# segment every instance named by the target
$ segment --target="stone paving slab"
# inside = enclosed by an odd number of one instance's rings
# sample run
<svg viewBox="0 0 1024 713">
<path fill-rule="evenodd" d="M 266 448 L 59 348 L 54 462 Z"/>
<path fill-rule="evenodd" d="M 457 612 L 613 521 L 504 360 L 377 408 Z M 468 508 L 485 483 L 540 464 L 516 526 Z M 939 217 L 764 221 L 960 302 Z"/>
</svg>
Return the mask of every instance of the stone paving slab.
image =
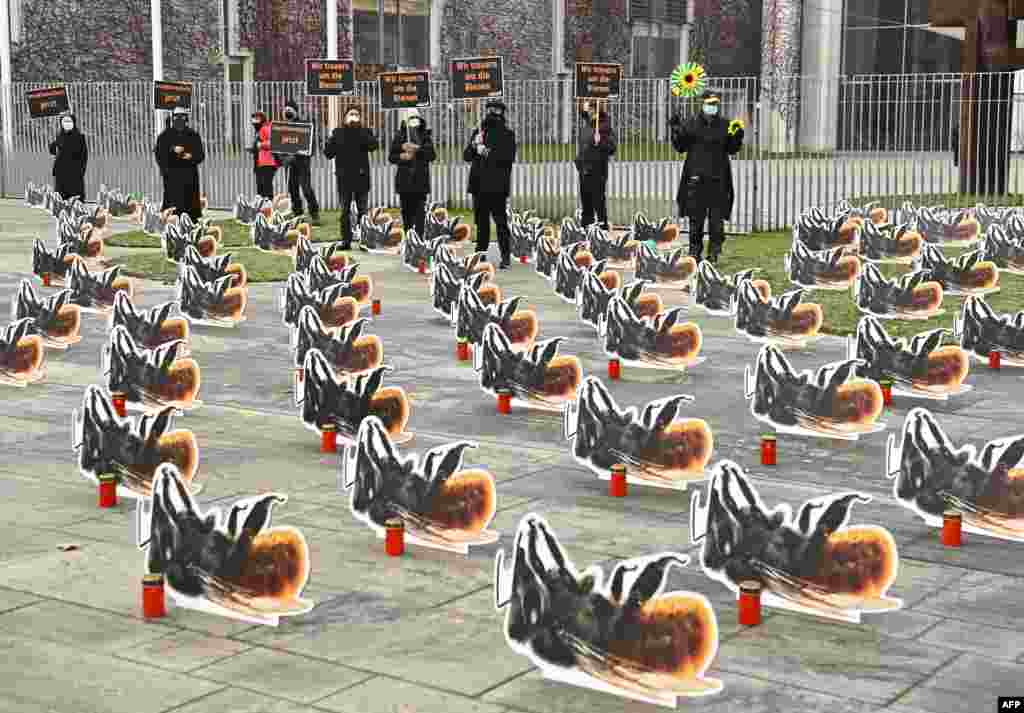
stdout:
<svg viewBox="0 0 1024 713">
<path fill-rule="evenodd" d="M 0 554 L 0 712 L 15 712 L 294 713 L 305 711 L 424 713 L 555 713 L 657 710 L 651 706 L 544 680 L 528 661 L 508 649 L 492 586 L 495 552 L 509 549 L 520 518 L 533 511 L 546 517 L 576 566 L 601 565 L 607 573 L 619 560 L 671 549 L 691 555 L 689 567 L 669 570 L 667 590 L 700 592 L 715 606 L 722 646 L 708 674 L 726 682 L 721 696 L 681 701 L 679 708 L 760 713 L 846 712 L 941 713 L 992 710 L 997 695 L 1024 694 L 1024 611 L 1021 599 L 1024 547 L 968 534 L 961 550 L 941 547 L 937 532 L 895 502 L 885 472 L 885 443 L 915 405 L 929 408 L 957 446 L 1024 432 L 1022 375 L 972 365 L 972 393 L 944 404 L 898 398 L 883 417 L 890 429 L 855 443 L 782 436 L 777 468 L 759 464 L 760 425 L 743 397 L 743 370 L 755 360 L 759 345 L 735 334 L 729 321 L 688 312 L 704 331 L 707 362 L 685 373 L 626 369 L 619 382 L 608 382 L 600 340 L 530 267 L 516 265 L 496 277 L 506 297 L 518 296 L 540 316 L 541 338 L 565 336 L 562 353 L 578 355 L 585 372 L 601 378 L 621 407 L 638 406 L 678 392 L 695 396 L 683 415 L 706 419 L 715 433 L 714 461 L 728 457 L 746 468 L 768 507 L 853 489 L 869 493 L 874 501 L 854 506 L 851 522 L 883 525 L 897 540 L 902 567 L 890 594 L 903 599 L 905 608 L 853 626 L 768 609 L 758 629 L 739 627 L 733 593 L 704 575 L 689 530 L 690 493 L 631 486 L 627 499 L 607 498 L 607 484 L 575 462 L 563 437 L 561 416 L 517 411 L 502 417 L 478 387 L 477 373 L 454 358 L 454 330 L 431 311 L 426 279 L 398 267 L 396 258 L 359 254 L 360 272 L 373 278 L 384 310 L 365 330 L 381 337 L 390 372 L 384 384 L 404 387 L 411 400 L 412 453 L 457 440 L 478 441 L 464 462 L 488 468 L 496 477 L 499 542 L 461 556 L 411 547 L 400 561 L 385 556 L 380 539 L 350 515 L 348 493 L 338 492 L 336 458 L 319 453 L 318 437 L 300 424 L 294 400 L 288 333 L 280 320 L 275 285 L 252 285 L 248 320 L 237 329 L 194 328 L 193 356 L 202 369 L 201 408 L 175 419 L 176 427 L 193 429 L 200 447 L 201 506 L 205 508 L 268 491 L 285 492 L 290 500 L 275 510 L 275 523 L 300 527 L 311 549 L 312 574 L 304 595 L 318 606 L 271 629 L 176 607 L 159 623 L 142 619 L 139 591 L 145 556 L 135 546 L 135 505 L 127 500 L 107 512 L 97 508 L 95 489 L 80 476 L 71 446 L 71 416 L 88 384 L 103 384 L 98 355 L 108 336 L 105 318 L 85 316 L 82 342 L 65 352 L 48 352 L 48 380 L 25 389 L 0 388 L 0 518 L 10 524 Z M 0 309 L 28 273 L 33 235 L 54 241 L 52 221 L 43 213 L 0 200 Z M 823 339 L 811 348 L 787 354 L 797 369 L 813 369 L 845 357 L 843 340 Z M 146 308 L 174 297 L 170 285 L 143 283 L 136 304 Z M 684 304 L 683 294 L 660 292 L 669 305 Z"/>
</svg>

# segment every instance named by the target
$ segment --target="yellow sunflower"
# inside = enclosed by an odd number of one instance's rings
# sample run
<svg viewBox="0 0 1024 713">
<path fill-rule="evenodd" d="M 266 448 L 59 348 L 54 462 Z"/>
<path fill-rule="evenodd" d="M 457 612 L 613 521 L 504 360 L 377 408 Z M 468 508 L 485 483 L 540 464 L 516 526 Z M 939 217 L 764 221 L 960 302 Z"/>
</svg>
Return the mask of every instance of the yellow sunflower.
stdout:
<svg viewBox="0 0 1024 713">
<path fill-rule="evenodd" d="M 735 135 L 737 131 L 745 129 L 743 122 L 739 119 L 733 119 L 730 123 L 728 127 L 728 135 Z"/>
<path fill-rule="evenodd" d="M 671 76 L 671 91 L 674 96 L 694 96 L 703 90 L 705 81 L 705 70 L 701 65 L 694 63 L 690 63 L 681 65 L 674 70 Z"/>
</svg>

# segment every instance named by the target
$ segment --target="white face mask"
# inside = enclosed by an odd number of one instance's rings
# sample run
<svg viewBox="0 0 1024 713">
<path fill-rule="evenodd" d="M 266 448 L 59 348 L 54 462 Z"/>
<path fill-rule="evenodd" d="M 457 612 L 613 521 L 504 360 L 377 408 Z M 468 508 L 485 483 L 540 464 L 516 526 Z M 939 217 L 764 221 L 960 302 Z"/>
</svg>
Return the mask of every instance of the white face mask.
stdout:
<svg viewBox="0 0 1024 713">
<path fill-rule="evenodd" d="M 420 119 L 415 117 L 410 119 L 409 118 L 408 125 L 412 128 L 418 128 L 420 125 Z"/>
<path fill-rule="evenodd" d="M 359 115 L 355 114 L 349 114 L 346 118 L 347 124 L 353 124 L 359 122 Z"/>
<path fill-rule="evenodd" d="M 719 106 L 716 104 L 705 104 L 703 107 L 703 113 L 707 116 L 716 116 L 719 112 Z"/>
<path fill-rule="evenodd" d="M 71 131 L 74 127 L 74 122 L 69 119 L 65 119 L 60 122 L 63 130 L 67 131 Z"/>
</svg>

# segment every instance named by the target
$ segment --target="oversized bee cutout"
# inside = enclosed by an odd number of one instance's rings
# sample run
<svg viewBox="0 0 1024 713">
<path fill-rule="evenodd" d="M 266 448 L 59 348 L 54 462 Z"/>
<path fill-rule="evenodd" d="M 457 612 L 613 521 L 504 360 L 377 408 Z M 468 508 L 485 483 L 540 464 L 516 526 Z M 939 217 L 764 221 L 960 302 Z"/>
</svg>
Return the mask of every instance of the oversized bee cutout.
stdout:
<svg viewBox="0 0 1024 713">
<path fill-rule="evenodd" d="M 861 207 L 852 207 L 848 201 L 841 201 L 838 206 L 839 210 L 848 215 L 851 219 L 860 223 L 862 227 L 868 222 L 878 225 L 885 225 L 889 220 L 890 216 L 888 210 L 880 205 L 877 201 L 868 203 Z"/>
<path fill-rule="evenodd" d="M 687 289 L 697 273 L 697 263 L 695 259 L 686 254 L 685 249 L 681 248 L 663 255 L 647 243 L 641 243 L 637 252 L 635 274 L 636 279 L 650 280 L 656 287 Z"/>
<path fill-rule="evenodd" d="M 349 286 L 345 283 L 336 284 L 321 291 L 312 290 L 304 274 L 291 273 L 280 296 L 280 304 L 282 311 L 282 320 L 285 326 L 295 327 L 302 307 L 309 306 L 316 310 L 318 315 L 326 326 L 331 329 L 337 328 L 356 320 L 360 311 L 360 305 L 352 298 L 344 295 Z"/>
<path fill-rule="evenodd" d="M 48 187 L 44 186 L 37 186 L 29 180 L 26 188 L 25 195 L 25 203 L 28 207 L 39 208 L 43 208 L 45 203 L 45 192 Z"/>
<path fill-rule="evenodd" d="M 248 297 L 247 287 L 232 287 L 235 276 L 229 275 L 210 282 L 204 281 L 195 268 L 185 267 L 180 276 L 177 285 L 177 300 L 182 314 L 193 324 L 228 327 L 235 327 L 244 320 Z"/>
<path fill-rule="evenodd" d="M 400 455 L 382 422 L 376 416 L 369 416 L 361 423 L 355 444 L 346 448 L 339 459 L 340 479 L 346 489 L 352 489 L 351 510 L 356 519 L 367 525 L 383 539 L 388 519 L 398 518 L 403 521 L 407 538 L 414 544 L 465 554 L 471 546 L 492 544 L 499 539 L 499 533 L 487 529 L 496 511 L 496 494 L 493 474 L 480 468 L 462 469 L 464 451 L 477 445 L 470 442 L 452 443 L 432 449 L 422 458 Z"/>
<path fill-rule="evenodd" d="M 630 234 L 625 234 L 618 237 L 613 237 L 606 231 L 599 228 L 595 223 L 588 228 L 588 239 L 589 249 L 595 260 L 606 261 L 609 266 L 622 269 L 633 268 L 641 243 Z"/>
<path fill-rule="evenodd" d="M 439 238 L 444 238 L 444 243 L 459 243 L 468 239 L 472 231 L 469 225 L 462 223 L 459 217 L 448 217 L 447 212 L 443 215 L 438 211 L 427 211 L 425 219 L 423 238 L 429 242 Z"/>
<path fill-rule="evenodd" d="M 818 208 L 813 208 L 800 216 L 794 228 L 794 242 L 798 241 L 803 243 L 809 250 L 820 251 L 842 246 L 855 247 L 858 243 L 858 237 L 862 227 L 862 222 L 852 218 L 848 212 L 842 211 L 832 216 L 827 216 Z"/>
<path fill-rule="evenodd" d="M 236 200 L 234 212 L 235 220 L 242 225 L 251 226 L 255 221 L 257 216 L 264 213 L 264 209 L 270 207 L 271 203 L 270 201 L 260 196 L 256 196 L 251 199 L 247 199 L 240 194 Z"/>
<path fill-rule="evenodd" d="M 917 271 L 906 274 L 894 281 L 886 280 L 877 266 L 869 263 L 864 265 L 862 274 L 854 283 L 854 301 L 861 312 L 885 319 L 922 320 L 943 314 L 941 306 L 944 295 L 943 285 L 933 279 L 928 271 Z"/>
<path fill-rule="evenodd" d="M 398 255 L 402 248 L 402 229 L 397 222 L 378 208 L 378 213 L 364 216 L 359 227 L 359 246 L 361 250 L 372 253 Z"/>
<path fill-rule="evenodd" d="M 495 273 L 494 266 L 486 261 L 486 252 L 478 252 L 464 258 L 457 257 L 451 247 L 447 245 L 440 245 L 435 254 L 435 269 L 442 265 L 446 266 L 453 276 L 460 280 L 464 280 L 468 276 L 474 274 L 485 274 L 488 280 L 493 279 Z"/>
<path fill-rule="evenodd" d="M 849 358 L 858 360 L 855 372 L 856 377 L 877 381 L 892 380 L 892 393 L 915 397 L 943 399 L 970 391 L 971 387 L 963 384 L 969 372 L 969 355 L 959 346 L 939 346 L 948 330 L 938 329 L 917 335 L 909 341 L 890 337 L 878 319 L 865 315 L 859 322 L 856 337 L 850 339 Z"/>
<path fill-rule="evenodd" d="M 103 240 L 99 235 L 99 231 L 86 222 L 84 218 L 74 221 L 63 217 L 58 223 L 57 230 L 57 236 L 60 244 L 70 246 L 70 251 L 84 259 L 95 260 L 102 256 L 104 245 Z"/>
<path fill-rule="evenodd" d="M 971 215 L 971 211 L 965 209 L 961 210 L 954 210 L 939 208 L 920 207 L 917 212 L 917 229 L 922 235 L 926 243 L 950 246 L 965 246 L 970 245 L 980 240 L 981 236 L 978 223 Z"/>
<path fill-rule="evenodd" d="M 700 418 L 678 418 L 679 408 L 685 403 L 692 403 L 693 396 L 678 395 L 650 402 L 640 413 L 636 407 L 620 408 L 600 380 L 591 376 L 584 379 L 577 401 L 566 405 L 564 414 L 565 436 L 571 440 L 574 458 L 603 479 L 610 479 L 610 469 L 618 463 L 626 466 L 628 480 L 639 484 L 670 488 L 685 489 L 688 483 L 705 480 L 705 469 L 712 456 L 714 441 L 710 426 Z"/>
<path fill-rule="evenodd" d="M 1005 221 L 1001 226 L 1005 231 L 1008 238 L 1016 242 L 1024 241 L 1024 210 L 1016 209 L 1009 213 Z"/>
<path fill-rule="evenodd" d="M 718 622 L 710 603 L 702 594 L 680 591 L 665 592 L 667 574 L 671 565 L 686 566 L 690 560 L 686 555 L 670 552 L 618 562 L 607 580 L 597 564 L 579 573 L 546 523 L 535 514 L 525 515 L 516 534 L 510 572 L 504 565 L 505 551 L 497 552 L 495 567 L 496 605 L 499 611 L 507 606 L 505 637 L 513 651 L 529 658 L 547 678 L 624 697 L 675 708 L 678 697 L 704 696 L 722 691 L 722 682 L 704 676 L 718 651 Z"/>
<path fill-rule="evenodd" d="M 15 321 L 6 326 L 0 334 L 0 383 L 12 386 L 24 387 L 42 380 L 45 376 L 45 343 L 42 336 L 32 333 L 35 323 L 31 317 Z"/>
<path fill-rule="evenodd" d="M 166 225 L 161 235 L 162 246 L 168 261 L 178 263 L 184 260 L 188 249 L 195 249 L 201 258 L 211 258 L 217 253 L 218 243 L 215 234 L 206 234 L 201 226 L 192 230 L 185 223 L 186 213 L 178 223 Z"/>
<path fill-rule="evenodd" d="M 380 338 L 375 335 L 361 335 L 369 319 L 358 319 L 336 330 L 327 329 L 313 307 L 306 306 L 301 310 L 297 328 L 292 332 L 292 343 L 294 351 L 294 366 L 304 367 L 306 355 L 313 349 L 320 351 L 334 367 L 338 375 L 356 375 L 377 369 L 383 362 L 383 346 Z"/>
<path fill-rule="evenodd" d="M 300 236 L 296 244 L 294 263 L 295 271 L 303 273 L 309 269 L 314 257 L 318 256 L 324 260 L 331 271 L 340 271 L 350 266 L 350 261 L 347 255 L 341 252 L 342 246 L 340 242 L 329 243 L 318 248 L 304 237 Z"/>
<path fill-rule="evenodd" d="M 315 603 L 300 598 L 310 574 L 309 548 L 301 532 L 293 527 L 271 526 L 271 513 L 274 506 L 288 502 L 285 495 L 273 493 L 234 502 L 226 516 L 218 507 L 201 512 L 174 465 L 164 463 L 159 467 L 154 486 L 149 518 L 140 528 L 148 537 L 141 547 L 147 550 L 147 572 L 164 575 L 170 596 L 180 606 L 258 624 L 277 626 L 281 616 L 293 616 L 311 611 Z"/>
<path fill-rule="evenodd" d="M 510 245 L 512 255 L 518 259 L 526 258 L 527 260 L 534 259 L 536 253 L 539 249 L 540 243 L 544 240 L 546 235 L 544 225 L 538 220 L 524 220 L 523 222 L 510 224 Z"/>
<path fill-rule="evenodd" d="M 540 410 L 560 412 L 564 404 L 577 398 L 577 393 L 582 377 L 582 369 L 576 356 L 557 356 L 558 346 L 565 339 L 561 337 L 540 342 L 524 353 L 514 351 L 512 343 L 499 325 L 491 323 L 484 329 L 481 347 L 474 351 L 474 367 L 480 374 L 481 389 L 487 394 L 495 395 L 501 390 L 508 389 L 512 394 L 512 403 Z"/>
<path fill-rule="evenodd" d="M 574 305 L 577 304 L 577 294 L 580 289 L 584 276 L 588 273 L 594 273 L 605 286 L 610 289 L 618 289 L 622 280 L 618 273 L 607 269 L 607 261 L 594 262 L 589 253 L 579 243 L 571 247 L 561 250 L 557 263 L 554 279 L 555 292 L 564 301 Z"/>
<path fill-rule="evenodd" d="M 919 269 L 930 273 L 931 279 L 940 284 L 945 294 L 960 295 L 982 295 L 998 292 L 999 271 L 995 262 L 981 261 L 981 252 L 976 250 L 966 253 L 952 260 L 947 260 L 939 246 L 929 244 L 924 246 L 918 264 Z"/>
<path fill-rule="evenodd" d="M 577 295 L 577 307 L 581 321 L 591 325 L 601 334 L 607 317 L 608 307 L 612 299 L 617 296 L 624 300 L 638 317 L 652 319 L 665 309 L 658 294 L 642 293 L 648 282 L 640 280 L 635 281 L 616 290 L 605 285 L 594 272 L 586 272 Z"/>
<path fill-rule="evenodd" d="M 868 525 L 848 526 L 852 504 L 871 502 L 871 495 L 851 492 L 816 498 L 803 503 L 795 517 L 788 503 L 768 510 L 741 467 L 727 460 L 716 463 L 706 505 L 701 505 L 701 492 L 693 493 L 691 507 L 691 541 L 702 541 L 701 562 L 706 574 L 735 592 L 744 581 L 759 582 L 764 589 L 762 600 L 767 605 L 834 619 L 860 623 L 862 613 L 881 613 L 901 609 L 903 602 L 886 594 L 898 575 L 899 557 L 893 536 L 883 527 Z"/>
<path fill-rule="evenodd" d="M 28 318 L 32 320 L 30 332 L 41 336 L 47 348 L 64 349 L 81 341 L 81 312 L 79 306 L 70 303 L 71 290 L 63 290 L 45 299 L 37 297 L 29 280 L 22 279 L 12 303 L 12 319 L 16 321 Z"/>
<path fill-rule="evenodd" d="M 82 259 L 72 251 L 72 246 L 67 244 L 61 245 L 52 253 L 48 251 L 44 243 L 37 238 L 33 243 L 33 274 L 41 278 L 45 275 L 50 275 L 52 285 L 61 286 L 67 283 L 72 264 Z"/>
<path fill-rule="evenodd" d="M 991 227 L 995 226 L 1003 227 L 1012 215 L 1019 214 L 1019 209 L 1004 207 L 989 207 L 979 203 L 972 212 L 973 217 L 977 221 L 979 228 L 979 232 L 985 236 Z"/>
<path fill-rule="evenodd" d="M 669 369 L 685 369 L 703 362 L 704 358 L 699 356 L 703 339 L 699 325 L 689 322 L 678 324 L 680 317 L 686 308 L 675 308 L 649 319 L 640 318 L 624 299 L 613 297 L 609 304 L 605 320 L 602 325 L 601 335 L 604 339 L 605 352 L 611 357 L 618 358 L 627 364 L 642 367 Z"/>
<path fill-rule="evenodd" d="M 295 247 L 297 242 L 300 237 L 310 238 L 310 230 L 309 225 L 301 222 L 300 216 L 285 220 L 276 214 L 268 218 L 263 212 L 256 216 L 251 228 L 252 245 L 263 251 L 278 253 L 285 252 L 290 253 Z"/>
<path fill-rule="evenodd" d="M 118 494 L 125 498 L 138 499 L 152 498 L 156 469 L 162 462 L 175 465 L 184 484 L 195 494 L 200 486 L 193 482 L 198 469 L 199 453 L 195 435 L 189 430 L 172 430 L 173 407 L 166 407 L 151 415 L 143 415 L 137 418 L 121 418 L 116 414 L 111 400 L 95 385 L 86 388 L 81 413 L 75 411 L 73 415 L 74 431 L 74 445 L 77 452 L 80 473 L 91 482 L 98 483 L 99 476 L 109 474 L 118 475 Z"/>
<path fill-rule="evenodd" d="M 350 297 L 361 306 L 370 305 L 373 288 L 373 283 L 369 276 L 355 276 L 360 266 L 355 264 L 337 273 L 333 272 L 322 257 L 316 256 L 310 264 L 309 270 L 304 273 L 311 290 L 319 292 L 326 290 L 338 285 L 344 285 L 341 296 Z"/>
<path fill-rule="evenodd" d="M 74 262 L 69 272 L 68 286 L 71 292 L 70 301 L 84 309 L 96 312 L 106 313 L 112 308 L 117 292 L 123 292 L 131 299 L 134 295 L 134 285 L 131 279 L 120 275 L 122 266 L 117 265 L 98 273 L 91 273 L 82 260 Z"/>
<path fill-rule="evenodd" d="M 924 243 L 922 236 L 907 224 L 896 226 L 879 226 L 869 222 L 865 226 L 860 235 L 859 254 L 863 260 L 875 263 L 901 263 L 908 264 L 919 257 Z"/>
<path fill-rule="evenodd" d="M 857 440 L 859 436 L 885 430 L 885 424 L 877 422 L 883 408 L 883 398 L 880 386 L 874 381 L 853 378 L 857 360 L 848 360 L 823 366 L 815 374 L 808 370 L 797 373 L 779 349 L 769 344 L 763 347 L 758 356 L 752 385 L 749 366 L 745 368 L 744 381 L 746 399 L 751 400 L 751 414 L 759 421 L 769 424 L 777 431 L 799 435 L 823 436 L 846 440 Z"/>
<path fill-rule="evenodd" d="M 961 347 L 974 356 L 977 360 L 988 361 L 991 351 L 999 351 L 1002 364 L 1018 367 L 1024 366 L 1024 310 L 1015 314 L 997 315 L 982 297 L 968 296 L 964 302 L 959 319 L 954 322 L 955 334 L 959 337 Z"/>
<path fill-rule="evenodd" d="M 428 240 L 419 236 L 414 228 L 406 231 L 405 238 L 401 245 L 401 261 L 403 266 L 410 270 L 419 271 L 421 264 L 425 266 L 426 271 L 431 271 L 438 250 L 448 241 L 443 237 Z"/>
<path fill-rule="evenodd" d="M 728 277 L 723 277 L 709 261 L 702 261 L 698 267 L 697 276 L 692 294 L 692 304 L 703 308 L 708 314 L 716 316 L 733 316 L 735 312 L 737 287 L 746 280 L 751 282 L 763 301 L 771 301 L 771 286 L 766 280 L 753 279 L 753 275 L 758 269 L 754 268 L 738 272 Z"/>
<path fill-rule="evenodd" d="M 178 342 L 169 342 L 153 350 L 144 349 L 138 346 L 124 326 L 113 327 L 109 342 L 104 349 L 102 357 L 103 373 L 108 376 L 108 389 L 111 393 L 120 392 L 125 394 L 126 401 L 150 411 L 170 406 L 183 410 L 194 409 L 202 403 L 197 400 L 201 382 L 199 365 L 192 358 L 178 358 Z"/>
<path fill-rule="evenodd" d="M 754 340 L 785 345 L 801 346 L 818 337 L 824 318 L 821 306 L 816 303 L 802 303 L 803 290 L 792 291 L 775 298 L 767 298 L 751 279 L 739 283 L 736 291 L 734 313 L 736 331 Z"/>
<path fill-rule="evenodd" d="M 970 532 L 1024 543 L 1024 434 L 991 440 L 979 451 L 970 443 L 957 449 L 928 410 L 916 407 L 907 415 L 899 448 L 895 447 L 895 434 L 890 436 L 887 446 L 887 476 L 894 480 L 893 496 L 903 505 L 920 515 L 929 526 L 942 527 L 945 513 L 952 510 L 961 513 L 964 528 Z"/>
<path fill-rule="evenodd" d="M 676 240 L 679 236 L 679 226 L 669 218 L 663 218 L 656 223 L 649 221 L 641 211 L 634 215 L 631 232 L 632 239 L 642 244 L 652 241 L 659 246 L 667 246 Z"/>
<path fill-rule="evenodd" d="M 792 283 L 804 289 L 848 290 L 856 277 L 860 274 L 861 262 L 857 256 L 846 253 L 847 248 L 839 247 L 820 252 L 813 252 L 807 249 L 801 241 L 794 241 L 790 252 L 785 253 L 784 264 Z"/>
<path fill-rule="evenodd" d="M 341 439 L 352 442 L 356 437 L 361 423 L 369 416 L 376 416 L 382 421 L 391 437 L 397 444 L 412 440 L 413 435 L 405 430 L 410 416 L 410 403 L 402 387 L 381 387 L 384 373 L 391 367 L 381 366 L 353 378 L 343 375 L 339 377 L 325 355 L 317 349 L 310 349 L 306 354 L 304 365 L 304 377 L 302 382 L 301 416 L 303 424 L 310 430 L 320 433 L 325 425 L 334 425 Z"/>
<path fill-rule="evenodd" d="M 98 204 L 104 206 L 112 219 L 129 219 L 135 216 L 141 208 L 141 204 L 120 190 L 107 190 L 101 185 L 100 196 L 98 199 Z"/>
<path fill-rule="evenodd" d="M 558 247 L 563 248 L 580 243 L 586 244 L 589 238 L 587 229 L 581 226 L 578 218 L 574 219 L 566 217 L 562 222 L 559 231 Z"/>
<path fill-rule="evenodd" d="M 438 264 L 431 276 L 430 287 L 431 291 L 432 305 L 435 312 L 445 319 L 451 321 L 456 310 L 462 287 L 465 285 L 479 296 L 482 303 L 486 306 L 496 305 L 501 302 L 502 293 L 499 287 L 494 283 L 488 281 L 490 275 L 485 272 L 468 273 L 461 279 L 456 278 L 446 264 Z"/>
<path fill-rule="evenodd" d="M 540 330 L 536 314 L 533 310 L 518 310 L 522 297 L 513 298 L 497 304 L 485 304 L 481 296 L 467 285 L 463 284 L 460 288 L 459 298 L 452 316 L 452 321 L 456 328 L 456 339 L 464 339 L 473 344 L 481 344 L 484 330 L 488 324 L 497 324 L 507 336 L 513 348 L 519 351 L 530 348 Z"/>
<path fill-rule="evenodd" d="M 535 272 L 539 275 L 550 281 L 554 280 L 559 259 L 561 252 L 561 248 L 555 239 L 545 234 L 543 238 L 538 242 L 535 254 Z"/>
<path fill-rule="evenodd" d="M 224 277 L 232 276 L 231 287 L 244 288 L 247 284 L 247 273 L 243 264 L 230 261 L 233 255 L 230 253 L 216 257 L 204 258 L 196 248 L 190 245 L 186 249 L 179 267 L 179 274 L 189 267 L 195 269 L 202 281 L 207 283 L 214 282 Z"/>
<path fill-rule="evenodd" d="M 177 222 L 177 217 L 174 208 L 168 208 L 162 211 L 159 208 L 157 204 L 146 202 L 140 214 L 144 233 L 152 237 L 161 237 L 165 228 L 169 225 Z"/>
<path fill-rule="evenodd" d="M 190 350 L 190 328 L 187 319 L 169 316 L 176 304 L 173 302 L 164 303 L 143 312 L 138 311 L 125 293 L 120 293 L 116 296 L 109 324 L 111 329 L 122 325 L 135 342 L 145 349 L 155 349 L 171 342 L 178 342 L 177 353 L 179 357 L 187 356 Z"/>
<path fill-rule="evenodd" d="M 981 261 L 994 263 L 999 269 L 1015 275 L 1024 275 L 1024 237 L 1010 237 L 1005 229 L 999 225 L 993 225 L 986 233 L 980 248 Z"/>
</svg>

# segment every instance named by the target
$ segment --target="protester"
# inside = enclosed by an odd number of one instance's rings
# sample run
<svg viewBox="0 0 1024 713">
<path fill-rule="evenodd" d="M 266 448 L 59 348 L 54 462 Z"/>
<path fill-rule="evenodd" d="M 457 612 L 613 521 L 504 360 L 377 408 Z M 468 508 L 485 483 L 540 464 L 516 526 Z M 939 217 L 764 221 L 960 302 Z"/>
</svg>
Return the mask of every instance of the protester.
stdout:
<svg viewBox="0 0 1024 713">
<path fill-rule="evenodd" d="M 669 124 L 672 130 L 672 145 L 678 153 L 687 153 L 677 193 L 677 201 L 680 217 L 689 217 L 690 233 L 690 255 L 700 262 L 703 252 L 705 219 L 708 225 L 709 241 L 709 261 L 716 263 L 721 253 L 725 237 L 724 222 L 731 217 L 735 196 L 729 157 L 739 152 L 743 141 L 743 130 L 720 116 L 720 98 L 715 92 L 705 91 L 702 97 L 702 110 L 700 115 L 683 122 L 677 113 L 671 118 Z"/>
<path fill-rule="evenodd" d="M 506 269 L 510 266 L 511 252 L 511 239 L 507 213 L 507 206 L 511 191 L 511 174 L 517 151 L 515 133 L 507 127 L 505 118 L 506 106 L 501 100 L 493 99 L 486 103 L 486 116 L 481 127 L 473 132 L 463 154 L 464 160 L 471 163 L 468 185 L 468 192 L 473 198 L 474 211 L 477 230 L 477 251 L 487 253 L 490 240 L 490 219 L 495 222 L 501 256 L 500 268 Z"/>
<path fill-rule="evenodd" d="M 257 194 L 263 198 L 273 201 L 273 181 L 280 163 L 270 150 L 271 129 L 272 124 L 267 118 L 265 112 L 257 111 L 251 116 L 251 121 L 256 134 L 253 145 L 250 151 L 255 155 L 254 166 L 257 188 Z"/>
<path fill-rule="evenodd" d="M 403 226 L 407 229 L 414 228 L 419 235 L 423 236 L 425 224 L 425 207 L 431 184 L 430 164 L 436 157 L 431 132 L 416 109 L 409 109 L 404 120 L 392 138 L 389 151 L 389 161 L 397 166 L 395 178 L 395 190 L 399 194 Z"/>
<path fill-rule="evenodd" d="M 581 124 L 578 136 L 578 151 L 575 164 L 579 174 L 579 185 L 582 213 L 582 225 L 586 227 L 593 223 L 596 217 L 599 226 L 605 230 L 609 229 L 607 210 L 607 193 L 608 165 L 617 148 L 617 140 L 608 115 L 605 111 L 599 111 L 597 128 L 595 128 L 589 102 L 584 102 L 581 113 Z"/>
<path fill-rule="evenodd" d="M 354 199 L 356 204 L 358 221 L 362 220 L 367 211 L 370 183 L 369 153 L 379 148 L 378 140 L 371 130 L 362 125 L 361 113 L 356 107 L 347 111 L 344 127 L 334 130 L 324 149 L 325 156 L 329 159 L 334 159 L 338 193 L 341 204 L 340 232 L 343 249 L 351 249 L 352 227 L 351 205 Z"/>
<path fill-rule="evenodd" d="M 50 153 L 55 156 L 52 175 L 55 179 L 54 189 L 65 201 L 73 196 L 85 201 L 84 177 L 88 161 L 88 147 L 86 139 L 79 129 L 75 115 L 67 112 L 60 119 L 61 130 L 49 147 Z"/>
<path fill-rule="evenodd" d="M 294 216 L 303 215 L 303 197 L 308 205 L 312 226 L 320 226 L 320 208 L 311 181 L 311 156 L 310 151 L 303 149 L 290 158 L 288 165 L 288 188 L 291 200 L 291 211 Z M 305 119 L 300 117 L 297 103 L 291 99 L 285 104 L 284 117 L 287 122 L 294 122 L 305 123 Z"/>
<path fill-rule="evenodd" d="M 158 138 L 155 154 L 164 182 L 164 208 L 174 208 L 177 214 L 189 214 L 193 220 L 198 220 L 202 214 L 198 165 L 204 161 L 205 155 L 204 147 L 200 136 L 196 131 L 188 127 L 188 110 L 177 106 L 172 113 L 172 126 L 163 131 Z"/>
</svg>

